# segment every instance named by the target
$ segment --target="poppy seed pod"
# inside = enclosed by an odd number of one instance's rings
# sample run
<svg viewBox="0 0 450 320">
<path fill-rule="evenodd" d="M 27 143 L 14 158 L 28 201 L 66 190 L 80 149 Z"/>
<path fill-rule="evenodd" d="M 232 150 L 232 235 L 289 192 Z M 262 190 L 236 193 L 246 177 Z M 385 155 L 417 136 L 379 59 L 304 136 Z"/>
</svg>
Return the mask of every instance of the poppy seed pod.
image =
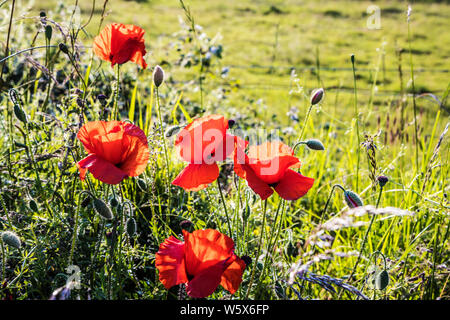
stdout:
<svg viewBox="0 0 450 320">
<path fill-rule="evenodd" d="M 344 193 L 346 204 L 351 208 L 360 207 L 358 206 L 363 206 L 363 202 L 359 196 L 357 194 L 350 190 L 346 190 Z"/>
<path fill-rule="evenodd" d="M 319 88 L 314 90 L 311 95 L 311 105 L 315 105 L 319 103 L 322 99 L 324 94 L 324 90 L 323 88 Z"/>
<path fill-rule="evenodd" d="M 14 233 L 10 231 L 6 231 L 1 234 L 2 241 L 6 244 L 12 247 L 16 248 L 20 248 L 21 246 L 21 242 L 19 237 Z"/>
<path fill-rule="evenodd" d="M 99 215 L 108 220 L 110 220 L 113 218 L 113 214 L 111 210 L 103 200 L 95 198 L 93 203 L 96 211 Z"/>
<path fill-rule="evenodd" d="M 153 80 L 156 87 L 158 87 L 163 83 L 164 79 L 165 76 L 164 71 L 159 65 L 157 65 L 154 70 L 153 75 Z"/>
<path fill-rule="evenodd" d="M 323 146 L 322 142 L 316 139 L 310 139 L 306 141 L 306 144 L 309 149 L 316 150 L 325 150 L 324 146 Z"/>
<path fill-rule="evenodd" d="M 388 177 L 384 176 L 379 176 L 378 175 L 377 180 L 381 188 L 383 188 L 388 181 L 389 181 Z"/>
</svg>

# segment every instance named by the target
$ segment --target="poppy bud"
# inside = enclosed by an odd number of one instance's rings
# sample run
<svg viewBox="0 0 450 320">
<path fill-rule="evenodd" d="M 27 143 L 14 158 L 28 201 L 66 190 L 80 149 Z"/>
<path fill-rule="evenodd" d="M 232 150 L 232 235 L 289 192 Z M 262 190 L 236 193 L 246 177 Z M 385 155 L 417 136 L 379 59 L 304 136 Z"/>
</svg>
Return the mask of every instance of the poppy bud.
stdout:
<svg viewBox="0 0 450 320">
<path fill-rule="evenodd" d="M 351 54 L 351 61 L 353 65 L 355 61 L 355 57 L 354 54 Z"/>
<path fill-rule="evenodd" d="M 246 255 L 242 256 L 241 258 L 245 263 L 247 267 L 252 263 L 252 261 L 251 257 L 250 257 Z"/>
<path fill-rule="evenodd" d="M 45 11 L 41 11 L 40 13 L 40 17 L 43 17 L 41 18 L 46 17 L 46 15 Z"/>
<path fill-rule="evenodd" d="M 324 89 L 322 88 L 318 89 L 316 89 L 312 92 L 311 97 L 311 105 L 315 105 L 319 103 L 322 99 L 324 94 Z"/>
<path fill-rule="evenodd" d="M 310 139 L 306 141 L 306 144 L 309 149 L 316 150 L 325 150 L 324 146 L 323 146 L 322 142 L 316 139 Z"/>
<path fill-rule="evenodd" d="M 137 230 L 137 226 L 136 222 L 134 218 L 128 218 L 126 222 L 126 229 L 127 235 L 131 238 L 135 236 Z"/>
<path fill-rule="evenodd" d="M 228 121 L 228 126 L 230 129 L 234 126 L 235 122 L 235 120 L 231 119 L 229 120 Z"/>
<path fill-rule="evenodd" d="M 172 137 L 175 134 L 180 130 L 180 126 L 176 125 L 171 125 L 173 126 L 169 126 L 166 130 L 165 133 L 165 137 L 168 138 Z"/>
<path fill-rule="evenodd" d="M 180 226 L 183 230 L 192 231 L 193 225 L 193 223 L 192 222 L 188 220 L 185 220 L 180 223 Z"/>
<path fill-rule="evenodd" d="M 50 25 L 46 25 L 45 30 L 45 35 L 47 40 L 50 41 L 52 37 L 52 27 Z"/>
<path fill-rule="evenodd" d="M 157 65 L 154 70 L 153 76 L 153 80 L 156 87 L 158 87 L 163 83 L 164 79 L 164 70 L 158 65 Z"/>
<path fill-rule="evenodd" d="M 388 177 L 384 176 L 378 176 L 377 179 L 379 184 L 382 189 L 389 180 Z"/>
<path fill-rule="evenodd" d="M 84 200 L 83 198 L 83 200 L 80 205 L 81 205 L 82 208 L 86 208 L 90 203 L 91 202 L 91 198 L 90 196 L 86 196 Z"/>
<path fill-rule="evenodd" d="M 389 283 L 389 275 L 387 271 L 385 270 L 383 270 L 383 271 L 377 274 L 375 278 L 375 288 L 379 290 L 382 290 L 386 288 Z"/>
<path fill-rule="evenodd" d="M 95 198 L 93 203 L 96 211 L 99 215 L 108 220 L 110 220 L 113 218 L 113 214 L 111 210 L 103 200 Z"/>
<path fill-rule="evenodd" d="M 140 189 L 145 192 L 147 189 L 147 185 L 144 179 L 139 178 L 138 180 L 137 178 L 137 184 Z"/>
<path fill-rule="evenodd" d="M 346 190 L 344 193 L 346 204 L 351 208 L 360 207 L 358 206 L 363 206 L 363 202 L 359 196 L 357 194 L 350 190 Z"/>
<path fill-rule="evenodd" d="M 107 99 L 106 95 L 103 94 L 99 94 L 97 97 L 97 98 L 102 106 L 105 106 L 106 105 L 106 101 Z"/>
<path fill-rule="evenodd" d="M 13 110 L 16 117 L 22 122 L 26 124 L 27 122 L 27 117 L 25 113 L 21 107 L 17 104 L 15 104 Z"/>
<path fill-rule="evenodd" d="M 19 237 L 14 233 L 10 231 L 6 231 L 1 234 L 2 241 L 6 244 L 15 248 L 20 248 L 21 246 L 21 242 Z"/>
<path fill-rule="evenodd" d="M 119 202 L 116 197 L 111 197 L 109 201 L 110 206 L 115 208 L 116 207 L 119 205 Z"/>
<path fill-rule="evenodd" d="M 38 207 L 36 201 L 33 199 L 32 198 L 29 202 L 29 206 L 32 211 L 34 212 L 38 212 Z"/>
<path fill-rule="evenodd" d="M 59 45 L 58 46 L 61 51 L 66 54 L 69 54 L 69 51 L 67 47 L 64 43 L 59 43 Z"/>
</svg>

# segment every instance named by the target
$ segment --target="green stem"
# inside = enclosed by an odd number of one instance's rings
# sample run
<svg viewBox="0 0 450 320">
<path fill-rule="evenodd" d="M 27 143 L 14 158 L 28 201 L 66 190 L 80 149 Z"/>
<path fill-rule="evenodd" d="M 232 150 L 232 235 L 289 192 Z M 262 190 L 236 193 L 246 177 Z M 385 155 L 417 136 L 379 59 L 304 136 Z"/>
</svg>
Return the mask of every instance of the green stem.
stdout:
<svg viewBox="0 0 450 320">
<path fill-rule="evenodd" d="M 73 259 L 74 250 L 76 245 L 77 234 L 78 230 L 78 219 L 81 207 L 81 195 L 86 194 L 90 196 L 93 196 L 87 191 L 84 190 L 79 193 L 78 198 L 78 204 L 76 213 L 74 219 L 74 225 L 72 241 L 70 253 L 68 263 L 69 266 L 72 265 Z"/>
<path fill-rule="evenodd" d="M 255 269 L 256 271 L 259 256 L 261 251 L 263 235 L 264 235 L 266 217 L 267 205 L 267 198 L 264 202 L 263 215 L 262 227 L 260 235 L 258 247 L 253 266 L 252 271 L 251 277 L 246 294 L 245 299 L 246 300 L 247 300 L 252 286 L 255 274 Z"/>
<path fill-rule="evenodd" d="M 118 120 L 118 98 L 119 94 L 120 78 L 120 66 L 121 65 L 117 64 L 116 84 L 116 87 L 114 100 L 113 115 L 112 113 L 113 119 L 114 120 Z"/>
<path fill-rule="evenodd" d="M 368 229 L 366 231 L 361 247 L 357 260 L 350 275 L 348 279 L 350 281 L 352 278 L 361 259 L 362 254 L 365 248 L 365 245 L 372 226 L 375 220 L 376 214 L 373 214 L 370 221 Z M 378 207 L 381 197 L 383 189 L 381 186 L 378 198 L 376 207 L 378 208 Z M 342 290 L 341 289 L 341 293 L 339 294 L 339 298 L 342 292 Z"/>
<path fill-rule="evenodd" d="M 308 119 L 309 119 L 310 113 L 312 109 L 313 105 L 311 104 L 309 108 L 306 116 L 304 122 L 302 129 L 302 130 L 298 139 L 300 142 L 303 136 L 304 132 L 304 131 L 306 127 Z"/>
<path fill-rule="evenodd" d="M 412 88 L 413 102 L 414 119 L 415 137 L 415 157 L 416 171 L 417 173 L 419 169 L 418 142 L 419 144 L 418 135 L 417 114 L 416 100 L 415 95 L 415 89 L 414 72 L 412 56 L 411 38 L 410 33 L 410 23 L 408 18 L 408 37 L 410 56 L 411 81 Z M 418 181 L 419 183 L 419 179 L 417 179 Z"/>
<path fill-rule="evenodd" d="M 156 88 L 156 100 L 158 117 L 160 128 L 160 136 L 163 147 L 166 165 L 167 176 L 168 186 L 170 183 L 170 168 L 166 143 L 164 136 L 163 124 L 162 119 L 160 108 L 159 90 L 157 86 Z"/>
<path fill-rule="evenodd" d="M 229 232 L 229 236 L 231 237 L 233 236 L 228 211 L 225 200 L 223 194 L 220 182 L 218 177 L 217 181 L 218 187 L 218 188 L 220 195 L 221 199 L 224 209 L 227 221 L 228 228 Z"/>
<path fill-rule="evenodd" d="M 354 58 L 351 59 L 352 63 L 352 67 L 354 83 L 354 106 L 355 110 L 354 110 L 356 122 L 357 136 L 357 141 L 358 141 L 356 149 L 357 157 L 357 162 L 356 181 L 356 190 L 354 191 L 358 192 L 359 188 L 359 176 L 360 156 L 360 144 L 359 121 L 359 115 L 357 97 L 356 75 L 354 60 Z"/>
</svg>

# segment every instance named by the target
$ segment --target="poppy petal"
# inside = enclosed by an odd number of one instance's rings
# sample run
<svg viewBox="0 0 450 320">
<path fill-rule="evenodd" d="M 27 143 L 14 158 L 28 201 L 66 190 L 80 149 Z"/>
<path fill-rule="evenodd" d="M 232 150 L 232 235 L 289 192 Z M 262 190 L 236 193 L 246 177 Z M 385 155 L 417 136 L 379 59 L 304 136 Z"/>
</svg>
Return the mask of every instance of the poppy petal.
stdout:
<svg viewBox="0 0 450 320">
<path fill-rule="evenodd" d="M 187 275 L 195 276 L 201 273 L 211 267 L 218 264 L 222 264 L 223 269 L 222 272 L 224 271 L 232 261 L 231 259 L 234 249 L 234 241 L 229 237 L 213 229 L 208 229 L 204 230 L 197 230 L 191 233 L 184 230 L 183 231 L 185 242 L 185 254 Z M 222 274 L 221 272 L 219 279 Z"/>
<path fill-rule="evenodd" d="M 180 172 L 178 176 L 173 180 L 172 184 L 176 185 L 181 187 L 187 191 L 197 191 L 205 188 L 211 183 L 217 179 L 219 175 L 219 169 L 218 164 L 215 163 L 211 164 L 190 164 Z"/>
<path fill-rule="evenodd" d="M 127 123 L 124 128 L 124 134 L 128 140 L 128 148 L 127 152 L 123 152 L 122 159 L 120 166 L 119 166 L 122 171 L 126 172 L 128 176 L 137 176 L 143 173 L 146 169 L 149 158 L 149 152 L 147 139 L 144 132 L 138 127 L 134 125 Z"/>
<path fill-rule="evenodd" d="M 242 276 L 246 266 L 245 262 L 243 260 L 236 256 L 235 260 L 230 264 L 223 274 L 221 280 L 221 286 L 232 294 L 234 294 L 238 289 L 242 281 Z"/>
<path fill-rule="evenodd" d="M 256 175 L 262 180 L 268 184 L 276 183 L 282 179 L 285 172 L 288 168 L 298 163 L 299 159 L 293 155 L 293 151 L 290 147 L 279 141 L 274 141 L 272 142 L 267 142 L 257 146 L 250 146 L 248 154 L 250 164 Z"/>
<path fill-rule="evenodd" d="M 237 175 L 246 180 L 248 185 L 253 191 L 259 195 L 262 200 L 266 199 L 272 195 L 274 191 L 269 185 L 257 176 L 250 165 L 246 164 L 242 164 L 242 165 L 235 161 L 234 167 L 234 171 L 235 171 Z"/>
<path fill-rule="evenodd" d="M 183 242 L 172 236 L 165 240 L 160 246 L 159 251 L 155 255 L 155 265 L 159 272 L 159 279 L 167 289 L 169 289 L 174 286 L 188 281 L 185 269 L 184 250 L 185 246 Z"/>
<path fill-rule="evenodd" d="M 283 199 L 288 200 L 296 200 L 303 196 L 307 193 L 314 183 L 314 179 L 302 175 L 292 170 L 288 169 L 279 183 L 275 186 L 275 190 Z"/>
<path fill-rule="evenodd" d="M 182 159 L 190 163 L 200 164 L 210 160 L 208 157 L 217 150 L 220 145 L 223 145 L 223 141 L 226 140 L 226 131 L 228 128 L 228 122 L 222 115 L 209 115 L 194 120 L 179 133 L 175 142 L 175 145 Z"/>
<path fill-rule="evenodd" d="M 120 183 L 123 179 L 127 177 L 127 174 L 109 162 L 105 161 L 100 157 L 94 154 L 90 154 L 85 158 L 79 161 L 77 165 L 80 170 L 80 178 L 83 180 L 86 174 L 86 169 L 88 169 L 96 179 L 108 184 L 116 184 Z"/>
<path fill-rule="evenodd" d="M 186 293 L 190 296 L 194 298 L 204 298 L 212 294 L 217 288 L 221 282 L 221 277 L 224 271 L 224 267 L 223 263 L 217 263 L 204 270 L 200 274 L 195 275 L 193 279 L 187 283 L 186 288 Z"/>
</svg>

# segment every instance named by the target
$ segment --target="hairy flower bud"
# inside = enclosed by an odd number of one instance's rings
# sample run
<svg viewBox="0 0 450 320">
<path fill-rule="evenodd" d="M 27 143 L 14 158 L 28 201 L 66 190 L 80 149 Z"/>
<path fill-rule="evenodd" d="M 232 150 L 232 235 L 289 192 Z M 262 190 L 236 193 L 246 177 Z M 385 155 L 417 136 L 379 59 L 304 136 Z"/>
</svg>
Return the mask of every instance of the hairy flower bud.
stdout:
<svg viewBox="0 0 450 320">
<path fill-rule="evenodd" d="M 363 202 L 359 196 L 357 194 L 350 190 L 346 190 L 344 193 L 346 204 L 351 208 L 360 207 L 358 206 L 363 206 Z"/>
<path fill-rule="evenodd" d="M 324 146 L 320 140 L 314 139 L 310 139 L 306 141 L 306 144 L 309 149 L 316 150 L 325 150 Z"/>
<path fill-rule="evenodd" d="M 127 235 L 131 238 L 135 236 L 136 234 L 137 229 L 137 225 L 135 219 L 133 218 L 128 218 L 126 222 L 126 229 Z"/>
<path fill-rule="evenodd" d="M 158 87 L 163 83 L 165 75 L 164 74 L 164 70 L 158 65 L 157 65 L 154 70 L 153 75 L 153 80 L 156 87 Z"/>
<path fill-rule="evenodd" d="M 314 90 L 311 95 L 311 105 L 315 105 L 319 103 L 322 99 L 324 94 L 324 90 L 323 88 L 319 88 Z"/>
<path fill-rule="evenodd" d="M 113 218 L 113 214 L 111 210 L 103 200 L 95 198 L 93 203 L 96 211 L 99 215 L 108 220 L 110 220 Z"/>
<path fill-rule="evenodd" d="M 1 234 L 2 241 L 6 244 L 12 247 L 16 248 L 20 248 L 21 246 L 21 242 L 19 237 L 13 232 L 9 231 L 6 231 Z"/>
</svg>

